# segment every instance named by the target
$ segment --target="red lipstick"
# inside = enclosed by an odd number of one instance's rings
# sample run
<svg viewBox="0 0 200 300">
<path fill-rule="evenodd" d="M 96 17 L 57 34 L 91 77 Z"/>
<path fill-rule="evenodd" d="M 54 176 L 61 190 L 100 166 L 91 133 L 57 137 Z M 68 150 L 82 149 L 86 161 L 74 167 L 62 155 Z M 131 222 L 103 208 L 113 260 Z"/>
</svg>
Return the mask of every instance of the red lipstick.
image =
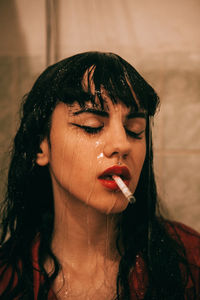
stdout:
<svg viewBox="0 0 200 300">
<path fill-rule="evenodd" d="M 113 175 L 117 175 L 121 177 L 121 178 L 128 187 L 131 179 L 131 176 L 129 171 L 127 167 L 123 166 L 120 166 L 116 165 L 105 170 L 98 178 L 98 179 L 103 186 L 113 191 L 115 191 L 119 190 L 119 188 L 115 181 L 114 181 L 112 177 Z"/>
</svg>

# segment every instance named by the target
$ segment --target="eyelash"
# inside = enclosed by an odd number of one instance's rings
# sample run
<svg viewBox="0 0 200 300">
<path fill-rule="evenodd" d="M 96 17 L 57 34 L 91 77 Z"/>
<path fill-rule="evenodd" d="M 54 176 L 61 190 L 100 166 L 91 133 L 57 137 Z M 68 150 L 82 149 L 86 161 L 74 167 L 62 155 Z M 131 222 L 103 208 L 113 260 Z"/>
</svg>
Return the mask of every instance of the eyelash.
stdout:
<svg viewBox="0 0 200 300">
<path fill-rule="evenodd" d="M 76 126 L 82 129 L 87 133 L 92 134 L 96 134 L 100 132 L 103 128 L 104 126 L 97 127 L 93 127 L 81 125 L 73 123 L 71 124 L 75 126 Z M 136 133 L 131 131 L 127 129 L 125 129 L 127 134 L 131 137 L 137 139 L 142 139 L 141 135 L 143 132 L 143 131 L 139 133 Z"/>
<path fill-rule="evenodd" d="M 83 126 L 78 126 L 81 128 L 87 133 L 91 134 L 95 134 L 99 133 L 104 126 L 97 127 Z"/>
<path fill-rule="evenodd" d="M 126 133 L 131 137 L 139 140 L 143 139 L 142 138 L 141 134 L 145 131 L 139 132 L 141 133 L 136 133 L 131 131 L 127 129 L 126 128 Z"/>
</svg>

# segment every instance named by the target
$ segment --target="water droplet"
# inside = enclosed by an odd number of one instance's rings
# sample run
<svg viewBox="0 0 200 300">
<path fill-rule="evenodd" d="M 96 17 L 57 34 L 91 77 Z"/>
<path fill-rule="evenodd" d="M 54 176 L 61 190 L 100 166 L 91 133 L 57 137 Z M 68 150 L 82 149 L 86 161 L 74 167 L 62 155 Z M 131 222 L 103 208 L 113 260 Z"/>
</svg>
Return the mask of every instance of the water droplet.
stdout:
<svg viewBox="0 0 200 300">
<path fill-rule="evenodd" d="M 97 156 L 97 159 L 103 158 L 104 156 L 103 152 L 101 153 Z"/>
</svg>

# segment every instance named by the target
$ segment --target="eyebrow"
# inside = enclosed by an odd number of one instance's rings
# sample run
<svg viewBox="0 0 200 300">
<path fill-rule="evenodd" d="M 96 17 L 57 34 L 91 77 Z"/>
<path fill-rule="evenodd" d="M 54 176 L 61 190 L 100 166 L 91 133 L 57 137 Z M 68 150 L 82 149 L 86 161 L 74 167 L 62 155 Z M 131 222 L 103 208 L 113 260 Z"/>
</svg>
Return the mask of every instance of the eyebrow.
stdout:
<svg viewBox="0 0 200 300">
<path fill-rule="evenodd" d="M 80 110 L 73 113 L 73 115 L 76 115 L 74 116 L 84 113 L 89 113 L 104 117 L 108 117 L 107 118 L 109 117 L 109 113 L 105 111 L 97 109 L 89 108 L 84 108 Z"/>
<path fill-rule="evenodd" d="M 138 118 L 146 118 L 147 115 L 146 112 L 137 111 L 139 112 L 134 111 L 136 112 L 131 112 L 127 115 L 127 119 Z"/>
<path fill-rule="evenodd" d="M 73 113 L 74 116 L 79 115 L 83 113 L 89 113 L 100 116 L 108 118 L 109 117 L 109 113 L 103 110 L 96 109 L 92 108 L 84 108 L 80 110 Z M 139 112 L 133 111 L 135 112 L 131 112 L 127 115 L 127 119 L 138 118 L 146 118 L 146 114 L 145 112 L 137 111 Z"/>
</svg>

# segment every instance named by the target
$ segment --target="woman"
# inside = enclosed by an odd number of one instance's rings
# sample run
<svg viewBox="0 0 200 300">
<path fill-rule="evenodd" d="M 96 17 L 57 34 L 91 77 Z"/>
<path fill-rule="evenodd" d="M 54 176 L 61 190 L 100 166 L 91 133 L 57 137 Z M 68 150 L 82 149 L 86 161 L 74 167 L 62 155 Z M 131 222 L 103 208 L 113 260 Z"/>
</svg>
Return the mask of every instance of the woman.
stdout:
<svg viewBox="0 0 200 300">
<path fill-rule="evenodd" d="M 180 224 L 168 222 L 155 214 L 157 198 L 153 169 L 153 157 L 151 135 L 151 120 L 159 103 L 159 99 L 154 91 L 130 64 L 117 55 L 109 53 L 89 52 L 73 56 L 47 68 L 38 79 L 24 101 L 21 123 L 15 138 L 12 158 L 8 178 L 8 188 L 3 208 L 3 228 L 1 240 L 0 263 L 1 299 L 114 299 L 177 299 L 199 299 L 200 253 L 200 238 L 198 234 Z M 130 203 L 115 181 L 119 176 L 134 196 L 134 203 Z"/>
</svg>

